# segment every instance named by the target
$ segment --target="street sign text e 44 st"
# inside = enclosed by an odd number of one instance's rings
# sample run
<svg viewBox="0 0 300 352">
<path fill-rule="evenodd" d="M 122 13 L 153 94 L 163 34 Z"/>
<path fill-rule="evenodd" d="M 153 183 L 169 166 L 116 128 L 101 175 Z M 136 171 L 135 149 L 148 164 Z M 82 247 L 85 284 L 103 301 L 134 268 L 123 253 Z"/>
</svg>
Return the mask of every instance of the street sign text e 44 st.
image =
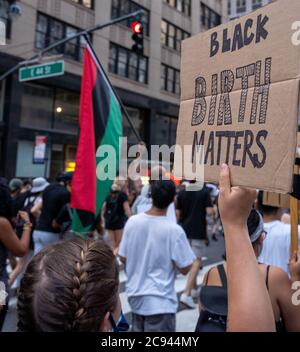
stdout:
<svg viewBox="0 0 300 352">
<path fill-rule="evenodd" d="M 63 75 L 64 73 L 65 65 L 63 60 L 53 62 L 37 65 L 21 68 L 19 71 L 19 81 L 22 82 L 40 79 Z"/>
</svg>

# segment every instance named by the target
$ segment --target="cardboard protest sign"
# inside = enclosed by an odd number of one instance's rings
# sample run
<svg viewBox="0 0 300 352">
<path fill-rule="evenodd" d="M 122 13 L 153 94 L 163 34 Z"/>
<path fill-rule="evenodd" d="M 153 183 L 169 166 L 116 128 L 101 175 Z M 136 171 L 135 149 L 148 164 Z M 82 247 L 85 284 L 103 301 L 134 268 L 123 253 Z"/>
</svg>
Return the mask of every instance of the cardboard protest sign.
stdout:
<svg viewBox="0 0 300 352">
<path fill-rule="evenodd" d="M 182 47 L 181 81 L 182 87 L 180 114 L 177 135 L 177 145 L 183 149 L 185 145 L 192 145 L 191 155 L 184 155 L 183 165 L 190 162 L 195 166 L 197 152 L 202 145 L 205 170 L 205 182 L 218 183 L 220 165 L 225 162 L 231 167 L 233 185 L 243 186 L 282 193 L 289 193 L 292 189 L 293 169 L 296 148 L 299 97 L 300 47 L 294 46 L 291 39 L 293 34 L 292 24 L 299 20 L 300 0 L 282 0 L 273 3 L 248 15 L 195 36 L 184 41 Z M 181 164 L 181 154 L 175 153 L 175 163 Z M 193 178 L 192 172 L 183 172 L 183 178 Z M 180 176 L 182 171 L 175 167 L 176 176 Z"/>
<path fill-rule="evenodd" d="M 286 194 L 281 194 L 269 192 L 264 192 L 263 197 L 263 204 L 269 206 L 284 208 L 290 208 L 290 195 Z"/>
</svg>

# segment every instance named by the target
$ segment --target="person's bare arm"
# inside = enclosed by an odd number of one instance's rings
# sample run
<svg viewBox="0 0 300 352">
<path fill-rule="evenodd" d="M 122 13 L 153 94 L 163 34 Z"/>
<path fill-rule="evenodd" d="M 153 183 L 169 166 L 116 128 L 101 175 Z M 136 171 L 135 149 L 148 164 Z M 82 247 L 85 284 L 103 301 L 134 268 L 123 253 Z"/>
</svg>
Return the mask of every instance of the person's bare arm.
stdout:
<svg viewBox="0 0 300 352">
<path fill-rule="evenodd" d="M 289 268 L 291 276 L 291 281 L 287 274 L 280 269 L 276 268 L 271 268 L 271 272 L 272 274 L 270 282 L 272 292 L 274 292 L 282 314 L 285 324 L 286 328 L 288 332 L 300 332 L 300 305 L 293 304 L 293 296 L 295 292 L 293 289 L 293 283 L 300 282 L 300 249 L 294 253 L 289 263 Z"/>
<path fill-rule="evenodd" d="M 40 215 L 42 208 L 42 202 L 40 202 L 32 207 L 30 212 L 32 212 L 30 213 L 36 217 L 38 217 Z"/>
<path fill-rule="evenodd" d="M 13 230 L 9 221 L 4 218 L 0 218 L 0 240 L 9 251 L 14 255 L 18 257 L 22 257 L 26 255 L 29 249 L 30 239 L 31 228 L 25 226 L 23 232 L 21 239 L 19 239 Z M 29 222 L 29 218 L 26 213 L 20 212 L 24 220 Z"/>
<path fill-rule="evenodd" d="M 132 216 L 132 215 L 129 203 L 128 201 L 127 201 L 123 203 L 123 208 L 125 213 L 128 219 L 129 218 Z"/>
<path fill-rule="evenodd" d="M 300 332 L 300 305 L 293 305 L 292 297 L 294 293 L 292 289 L 292 282 L 284 271 L 273 266 L 270 270 L 269 288 L 276 298 L 283 318 L 285 323 L 286 328 L 288 332 Z"/>
<path fill-rule="evenodd" d="M 183 275 L 187 275 L 190 271 L 192 267 L 192 265 L 189 266 L 184 268 L 178 268 L 177 266 L 178 271 Z"/>
<path fill-rule="evenodd" d="M 227 260 L 228 286 L 228 319 L 227 330 L 231 332 L 275 332 L 275 322 L 272 307 L 269 296 L 263 277 L 260 272 L 257 262 L 249 237 L 247 226 L 247 221 L 257 192 L 236 187 L 231 188 L 230 171 L 228 165 L 223 165 L 221 170 L 220 179 L 220 194 L 219 203 L 220 215 L 224 226 Z"/>
</svg>

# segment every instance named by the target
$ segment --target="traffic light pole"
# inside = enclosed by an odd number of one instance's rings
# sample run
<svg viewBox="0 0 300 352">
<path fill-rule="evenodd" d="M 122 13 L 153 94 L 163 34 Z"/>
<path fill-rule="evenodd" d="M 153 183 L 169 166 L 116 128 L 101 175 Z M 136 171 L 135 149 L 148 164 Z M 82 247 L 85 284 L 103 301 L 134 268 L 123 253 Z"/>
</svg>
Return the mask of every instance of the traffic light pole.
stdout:
<svg viewBox="0 0 300 352">
<path fill-rule="evenodd" d="M 40 62 L 44 54 L 61 45 L 78 38 L 82 36 L 90 43 L 88 34 L 92 33 L 99 30 L 106 28 L 112 25 L 120 23 L 126 20 L 140 16 L 144 14 L 144 10 L 139 10 L 132 13 L 118 18 L 101 25 L 97 25 L 90 28 L 77 33 L 71 36 L 58 41 L 43 49 L 40 52 L 29 59 L 20 62 L 2 75 L 0 77 L 0 81 L 4 80 L 4 79 L 15 72 L 23 66 L 27 66 L 32 64 L 36 64 Z M 139 134 L 135 128 L 125 107 L 116 91 L 111 84 L 111 88 L 116 96 L 123 112 L 126 118 L 138 141 L 141 142 L 142 140 Z M 109 83 L 109 80 L 99 60 L 98 59 L 98 63 Z"/>
<path fill-rule="evenodd" d="M 0 82 L 23 66 L 39 63 L 43 55 L 55 48 L 61 45 L 78 38 L 78 37 L 85 36 L 96 31 L 106 28 L 112 25 L 117 24 L 129 19 L 140 16 L 144 14 L 144 10 L 139 10 L 132 13 L 118 18 L 101 25 L 97 25 L 85 30 L 79 32 L 73 35 L 58 41 L 43 49 L 40 52 L 29 59 L 20 62 L 15 66 L 10 69 L 2 75 L 0 77 Z"/>
</svg>

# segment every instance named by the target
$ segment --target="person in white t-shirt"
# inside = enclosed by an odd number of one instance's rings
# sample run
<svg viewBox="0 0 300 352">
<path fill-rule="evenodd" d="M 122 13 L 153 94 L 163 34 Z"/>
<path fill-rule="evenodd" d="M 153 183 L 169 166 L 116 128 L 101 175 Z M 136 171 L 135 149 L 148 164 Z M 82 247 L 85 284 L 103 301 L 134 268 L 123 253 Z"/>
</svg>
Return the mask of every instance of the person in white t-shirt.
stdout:
<svg viewBox="0 0 300 352">
<path fill-rule="evenodd" d="M 283 223 L 281 220 L 283 213 L 283 209 L 271 206 L 267 206 L 263 204 L 263 194 L 264 193 L 260 192 L 258 198 L 257 206 L 259 211 L 262 213 L 264 221 L 264 228 L 267 234 L 263 246 L 262 251 L 259 257 L 259 262 L 263 264 L 275 266 L 280 268 L 289 274 L 289 268 L 288 266 L 290 257 L 291 235 L 291 225 Z M 298 233 L 300 234 L 300 226 Z"/>
<path fill-rule="evenodd" d="M 196 258 L 193 253 L 184 231 L 181 227 L 166 217 L 168 206 L 175 200 L 176 189 L 172 181 L 157 181 L 151 185 L 151 194 L 153 205 L 149 211 L 132 217 L 126 224 L 119 252 L 120 259 L 124 263 L 127 276 L 126 292 L 133 313 L 132 328 L 133 332 L 176 332 L 176 315 L 178 307 L 178 301 L 175 289 L 176 270 L 186 275 L 189 271 Z"/>
</svg>

